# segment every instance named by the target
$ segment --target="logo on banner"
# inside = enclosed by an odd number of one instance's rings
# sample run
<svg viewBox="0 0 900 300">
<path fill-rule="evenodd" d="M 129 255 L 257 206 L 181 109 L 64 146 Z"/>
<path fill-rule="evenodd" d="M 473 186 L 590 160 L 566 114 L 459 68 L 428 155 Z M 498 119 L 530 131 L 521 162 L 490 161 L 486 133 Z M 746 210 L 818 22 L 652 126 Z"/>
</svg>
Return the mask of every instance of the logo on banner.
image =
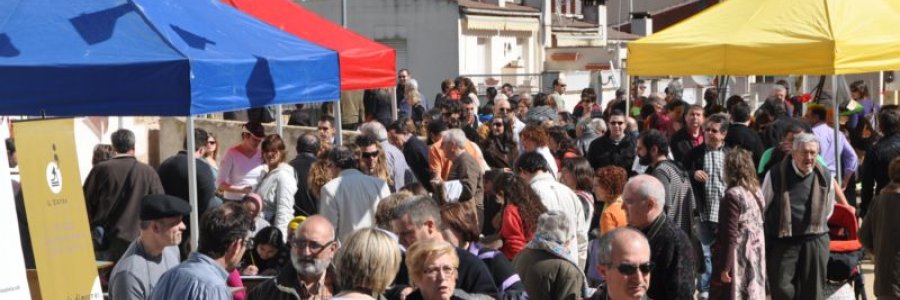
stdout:
<svg viewBox="0 0 900 300">
<path fill-rule="evenodd" d="M 49 162 L 46 168 L 46 172 L 45 172 L 47 183 L 51 191 L 55 194 L 59 194 L 62 189 L 62 176 L 61 172 L 57 163 L 58 159 L 58 155 L 56 153 L 56 145 L 52 143 L 53 155 L 53 160 Z"/>
</svg>

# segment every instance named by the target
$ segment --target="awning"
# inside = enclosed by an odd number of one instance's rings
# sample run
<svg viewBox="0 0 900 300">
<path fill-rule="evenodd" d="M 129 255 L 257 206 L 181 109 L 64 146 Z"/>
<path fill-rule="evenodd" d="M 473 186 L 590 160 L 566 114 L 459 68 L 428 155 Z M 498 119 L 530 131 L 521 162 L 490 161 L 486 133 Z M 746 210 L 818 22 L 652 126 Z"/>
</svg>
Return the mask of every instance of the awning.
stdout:
<svg viewBox="0 0 900 300">
<path fill-rule="evenodd" d="M 729 0 L 718 4 L 678 24 L 645 38 L 629 43 L 628 72 L 633 75 L 647 76 L 712 74 L 725 75 L 850 74 L 900 69 L 900 32 L 893 26 L 900 18 L 900 1 L 892 0 Z"/>
<path fill-rule="evenodd" d="M 512 31 L 537 32 L 541 28 L 537 18 L 525 17 L 491 16 L 471 15 L 466 15 L 464 25 L 467 30 L 489 30 Z"/>
<path fill-rule="evenodd" d="M 222 0 L 238 9 L 291 34 L 324 47 L 338 52 L 340 62 L 341 90 L 354 90 L 391 87 L 396 85 L 396 55 L 394 49 L 375 42 L 365 37 L 344 28 L 314 13 L 287 0 Z"/>
</svg>

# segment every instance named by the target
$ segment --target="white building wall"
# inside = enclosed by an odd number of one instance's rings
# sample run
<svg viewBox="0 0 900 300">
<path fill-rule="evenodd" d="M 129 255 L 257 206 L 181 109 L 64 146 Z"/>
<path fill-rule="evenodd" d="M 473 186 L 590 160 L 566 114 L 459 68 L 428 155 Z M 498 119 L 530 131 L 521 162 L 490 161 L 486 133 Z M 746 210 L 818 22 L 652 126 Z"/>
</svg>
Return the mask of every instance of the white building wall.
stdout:
<svg viewBox="0 0 900 300">
<path fill-rule="evenodd" d="M 460 66 L 459 27 L 459 9 L 456 1 L 444 0 L 431 0 L 427 1 L 411 0 L 367 0 L 363 1 L 348 1 L 348 28 L 373 40 L 406 40 L 408 67 L 419 84 L 419 88 L 429 107 L 436 93 L 440 92 L 440 84 L 442 80 L 456 77 Z M 341 11 L 341 1 L 333 0 L 321 0 L 303 1 L 293 0 L 299 4 L 340 25 Z"/>
</svg>

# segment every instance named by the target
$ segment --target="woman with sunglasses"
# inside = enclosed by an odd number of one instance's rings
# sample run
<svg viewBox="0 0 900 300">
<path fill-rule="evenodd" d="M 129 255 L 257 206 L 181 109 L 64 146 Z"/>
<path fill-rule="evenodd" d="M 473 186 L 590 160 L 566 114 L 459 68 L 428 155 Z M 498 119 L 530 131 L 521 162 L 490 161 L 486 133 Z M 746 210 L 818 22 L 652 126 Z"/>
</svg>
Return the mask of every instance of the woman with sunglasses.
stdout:
<svg viewBox="0 0 900 300">
<path fill-rule="evenodd" d="M 493 169 L 512 169 L 515 161 L 518 157 L 518 152 L 517 145 L 513 138 L 512 119 L 507 117 L 494 117 L 490 123 L 490 132 L 487 138 L 482 141 L 481 146 L 483 150 L 484 158 L 488 165 Z"/>
<path fill-rule="evenodd" d="M 208 163 L 211 168 L 213 172 L 213 178 L 217 178 L 219 170 L 218 161 L 218 146 L 216 137 L 214 136 L 212 132 L 208 132 L 207 149 L 203 156 L 204 161 Z"/>
<path fill-rule="evenodd" d="M 713 269 L 710 287 L 710 299 L 766 299 L 766 272 L 765 239 L 763 225 L 765 203 L 755 171 L 750 152 L 742 149 L 734 149 L 726 155 L 724 165 L 725 181 L 728 188 L 720 203 L 719 214 L 719 227 L 713 249 Z"/>
<path fill-rule="evenodd" d="M 255 192 L 260 195 L 264 203 L 261 212 L 265 220 L 277 228 L 285 228 L 294 216 L 294 195 L 297 191 L 297 180 L 293 167 L 286 163 L 285 146 L 279 134 L 271 134 L 264 139 L 262 143 L 263 169 Z M 281 238 L 286 242 L 286 235 Z"/>
<path fill-rule="evenodd" d="M 534 238 L 515 258 L 513 264 L 523 283 L 530 298 L 538 300 L 547 299 L 580 299 L 584 297 L 585 277 L 576 262 L 571 261 L 567 244 L 575 242 L 575 228 L 570 227 L 569 217 L 560 211 L 550 211 L 541 215 L 538 220 L 538 228 Z"/>
<path fill-rule="evenodd" d="M 585 116 L 589 117 L 594 112 L 601 112 L 603 111 L 600 105 L 596 103 L 597 98 L 596 91 L 592 88 L 584 88 L 581 93 L 581 101 L 577 104 L 573 110 L 573 115 L 576 119 L 580 119 Z"/>
</svg>

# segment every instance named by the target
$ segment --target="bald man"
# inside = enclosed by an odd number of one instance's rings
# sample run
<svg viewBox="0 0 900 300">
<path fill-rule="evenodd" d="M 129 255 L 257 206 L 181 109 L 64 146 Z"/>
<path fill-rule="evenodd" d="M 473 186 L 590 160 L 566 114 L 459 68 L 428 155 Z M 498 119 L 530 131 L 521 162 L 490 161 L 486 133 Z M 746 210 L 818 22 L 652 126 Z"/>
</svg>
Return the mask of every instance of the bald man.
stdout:
<svg viewBox="0 0 900 300">
<path fill-rule="evenodd" d="M 325 218 L 319 215 L 313 215 L 302 222 L 294 232 L 294 236 L 291 242 L 291 265 L 282 268 L 277 277 L 264 282 L 249 295 L 247 299 L 296 299 L 295 295 L 299 295 L 300 299 L 328 299 L 340 292 L 337 288 L 337 280 L 334 269 L 330 267 L 336 252 L 340 247 L 339 243 L 335 238 L 335 231 L 333 225 Z"/>
<path fill-rule="evenodd" d="M 651 276 L 650 272 L 654 269 L 654 264 L 650 259 L 650 246 L 645 236 L 640 232 L 634 229 L 623 227 L 609 232 L 599 240 L 599 252 L 597 270 L 606 280 L 605 285 L 590 299 L 610 299 L 614 300 L 635 299 L 641 299 L 646 295 L 650 282 Z"/>
<path fill-rule="evenodd" d="M 696 273 L 696 257 L 694 247 L 687 234 L 666 217 L 663 211 L 665 203 L 665 188 L 659 180 L 649 175 L 639 175 L 630 179 L 624 187 L 623 204 L 629 226 L 640 231 L 647 237 L 651 250 L 651 260 L 656 266 L 651 272 L 654 279 L 650 284 L 647 293 L 648 297 L 652 299 L 693 299 Z"/>
</svg>

